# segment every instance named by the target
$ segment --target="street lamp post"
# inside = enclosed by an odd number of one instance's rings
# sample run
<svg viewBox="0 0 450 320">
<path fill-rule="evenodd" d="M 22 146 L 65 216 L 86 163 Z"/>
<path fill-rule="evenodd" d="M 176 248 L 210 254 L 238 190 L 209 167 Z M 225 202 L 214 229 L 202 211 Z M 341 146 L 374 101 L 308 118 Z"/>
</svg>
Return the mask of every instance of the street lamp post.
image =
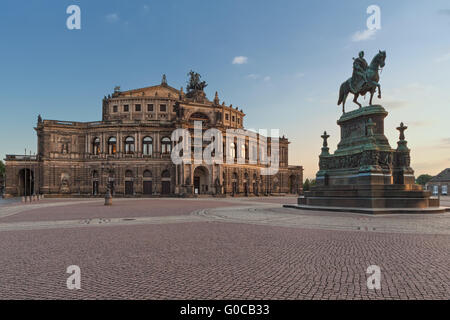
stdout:
<svg viewBox="0 0 450 320">
<path fill-rule="evenodd" d="M 36 163 L 34 163 L 34 167 L 33 165 L 34 171 L 33 188 L 33 196 L 35 199 L 36 195 Z M 36 159 L 36 155 L 37 154 L 33 153 L 33 158 Z"/>
<path fill-rule="evenodd" d="M 29 174 L 29 197 L 30 197 L 29 199 L 31 203 L 32 201 L 32 170 L 31 155 L 32 153 L 30 149 L 29 156 L 30 165 Z"/>
<path fill-rule="evenodd" d="M 25 149 L 25 153 L 24 157 L 25 165 L 23 177 L 24 177 L 24 201 L 26 204 L 27 200 L 27 164 L 26 160 L 27 154 L 26 147 Z"/>
</svg>

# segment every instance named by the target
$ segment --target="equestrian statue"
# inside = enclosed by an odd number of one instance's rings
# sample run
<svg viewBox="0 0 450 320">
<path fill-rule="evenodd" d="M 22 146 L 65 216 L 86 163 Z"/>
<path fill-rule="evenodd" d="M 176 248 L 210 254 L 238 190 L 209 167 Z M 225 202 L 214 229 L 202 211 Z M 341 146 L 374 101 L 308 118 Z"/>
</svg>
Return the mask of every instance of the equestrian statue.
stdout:
<svg viewBox="0 0 450 320">
<path fill-rule="evenodd" d="M 357 100 L 360 95 L 364 95 L 368 92 L 370 92 L 370 100 L 369 104 L 372 105 L 373 95 L 378 87 L 378 98 L 381 99 L 381 87 L 379 83 L 379 72 L 385 65 L 386 51 L 379 51 L 371 61 L 370 66 L 364 58 L 364 51 L 360 51 L 358 58 L 353 58 L 353 72 L 352 77 L 343 83 L 340 87 L 338 105 L 342 104 L 342 110 L 345 114 L 345 104 L 348 94 L 352 93 L 354 96 L 353 102 L 357 104 L 361 109 L 362 105 Z"/>
</svg>

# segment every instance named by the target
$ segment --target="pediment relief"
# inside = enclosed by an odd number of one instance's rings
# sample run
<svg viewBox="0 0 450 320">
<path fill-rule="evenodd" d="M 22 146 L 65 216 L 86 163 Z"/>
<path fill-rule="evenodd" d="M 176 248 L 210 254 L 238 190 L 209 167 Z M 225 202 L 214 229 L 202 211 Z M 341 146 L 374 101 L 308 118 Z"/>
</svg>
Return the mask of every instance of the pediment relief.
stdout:
<svg viewBox="0 0 450 320">
<path fill-rule="evenodd" d="M 148 87 L 144 88 L 126 91 L 120 93 L 121 98 L 122 97 L 143 97 L 141 96 L 151 97 L 174 98 L 178 99 L 180 93 L 178 90 L 167 85 L 158 85 L 156 86 Z"/>
</svg>

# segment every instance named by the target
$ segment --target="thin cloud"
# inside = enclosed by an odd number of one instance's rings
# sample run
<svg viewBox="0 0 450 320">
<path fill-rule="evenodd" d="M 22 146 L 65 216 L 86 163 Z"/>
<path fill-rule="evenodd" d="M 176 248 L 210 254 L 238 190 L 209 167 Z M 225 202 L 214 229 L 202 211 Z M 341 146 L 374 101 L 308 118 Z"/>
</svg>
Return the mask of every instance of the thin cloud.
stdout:
<svg viewBox="0 0 450 320">
<path fill-rule="evenodd" d="M 449 52 L 445 54 L 444 54 L 437 58 L 436 59 L 435 61 L 438 63 L 444 62 L 450 60 L 450 52 Z"/>
<path fill-rule="evenodd" d="M 404 100 L 386 100 L 382 103 L 386 106 L 391 109 L 396 109 L 406 107 L 408 104 L 408 102 Z"/>
<path fill-rule="evenodd" d="M 299 72 L 295 74 L 295 77 L 298 78 L 303 78 L 305 75 L 305 73 Z"/>
<path fill-rule="evenodd" d="M 247 78 L 255 80 L 261 78 L 261 76 L 257 74 L 250 74 L 246 76 L 248 77 Z"/>
<path fill-rule="evenodd" d="M 116 13 L 111 13 L 106 15 L 106 21 L 110 23 L 114 23 L 119 21 L 120 19 L 118 14 Z"/>
<path fill-rule="evenodd" d="M 271 79 L 271 77 L 267 75 L 268 76 L 263 76 L 259 74 L 248 74 L 246 77 L 246 78 L 254 80 L 262 80 L 266 82 L 270 81 Z"/>
<path fill-rule="evenodd" d="M 353 42 L 358 42 L 363 41 L 370 40 L 374 38 L 377 30 L 375 29 L 367 29 L 363 31 L 358 31 L 353 34 L 351 38 Z"/>
<path fill-rule="evenodd" d="M 440 9 L 442 10 L 438 10 L 438 13 L 442 15 L 449 15 L 450 17 L 450 9 Z"/>
<path fill-rule="evenodd" d="M 234 57 L 234 58 L 232 62 L 232 64 L 246 64 L 248 61 L 248 57 L 244 56 L 238 56 Z"/>
<path fill-rule="evenodd" d="M 441 146 L 445 148 L 450 148 L 450 138 L 445 138 L 441 139 Z"/>
<path fill-rule="evenodd" d="M 412 121 L 408 123 L 411 126 L 416 127 L 420 127 L 429 126 L 433 124 L 433 122 L 429 121 Z"/>
</svg>

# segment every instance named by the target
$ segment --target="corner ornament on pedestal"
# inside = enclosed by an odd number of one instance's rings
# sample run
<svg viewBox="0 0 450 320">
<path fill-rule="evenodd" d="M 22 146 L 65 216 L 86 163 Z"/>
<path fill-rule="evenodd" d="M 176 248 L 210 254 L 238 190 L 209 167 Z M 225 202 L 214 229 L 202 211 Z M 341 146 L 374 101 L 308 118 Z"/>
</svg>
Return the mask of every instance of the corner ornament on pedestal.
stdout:
<svg viewBox="0 0 450 320">
<path fill-rule="evenodd" d="M 331 135 L 328 135 L 326 131 L 323 132 L 325 133 L 321 136 L 323 140 L 323 144 L 321 156 L 322 155 L 324 156 L 329 155 L 329 150 L 327 140 L 330 136 Z"/>
<path fill-rule="evenodd" d="M 397 142 L 398 146 L 397 150 L 400 151 L 409 151 L 409 149 L 407 147 L 407 141 L 405 140 L 405 136 L 404 131 L 409 127 L 405 126 L 403 122 L 401 122 L 399 127 L 395 128 L 399 131 L 399 141 Z"/>
</svg>

